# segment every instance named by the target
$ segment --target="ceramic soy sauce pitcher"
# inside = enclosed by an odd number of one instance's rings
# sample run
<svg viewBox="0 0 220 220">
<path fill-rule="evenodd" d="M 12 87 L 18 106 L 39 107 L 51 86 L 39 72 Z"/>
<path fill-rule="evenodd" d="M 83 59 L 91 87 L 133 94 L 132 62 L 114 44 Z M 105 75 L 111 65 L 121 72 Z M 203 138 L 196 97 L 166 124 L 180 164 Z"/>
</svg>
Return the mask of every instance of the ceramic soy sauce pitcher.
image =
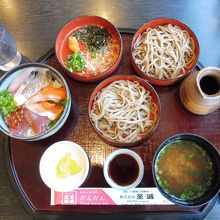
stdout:
<svg viewBox="0 0 220 220">
<path fill-rule="evenodd" d="M 185 107 L 187 109 L 193 113 L 200 115 L 205 115 L 212 112 L 217 109 L 220 108 L 220 69 L 215 67 L 208 67 L 196 72 L 195 72 L 191 74 L 185 79 L 181 85 L 179 94 L 182 103 Z"/>
</svg>

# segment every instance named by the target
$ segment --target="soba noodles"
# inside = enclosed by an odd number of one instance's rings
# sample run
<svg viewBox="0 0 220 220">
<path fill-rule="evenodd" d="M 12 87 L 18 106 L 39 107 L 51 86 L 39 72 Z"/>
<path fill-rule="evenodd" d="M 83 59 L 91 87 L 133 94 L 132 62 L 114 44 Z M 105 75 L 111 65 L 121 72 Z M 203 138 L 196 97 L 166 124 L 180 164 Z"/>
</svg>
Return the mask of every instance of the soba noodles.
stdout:
<svg viewBox="0 0 220 220">
<path fill-rule="evenodd" d="M 152 77 L 164 80 L 165 79 L 170 79 L 175 78 L 180 75 L 185 73 L 185 68 L 189 68 L 194 63 L 195 59 L 195 47 L 194 42 L 192 38 L 186 30 L 181 30 L 178 26 L 174 26 L 170 24 L 163 26 L 158 26 L 154 28 L 149 28 L 138 37 L 134 45 L 133 57 L 135 62 L 142 71 L 146 74 Z"/>
<path fill-rule="evenodd" d="M 112 83 L 108 86 L 101 90 L 97 95 L 94 100 L 93 106 L 91 110 L 91 118 L 95 126 L 101 134 L 105 137 L 114 141 L 124 143 L 131 143 L 141 139 L 142 135 L 150 132 L 154 126 L 157 112 L 157 105 L 152 102 L 152 98 L 149 91 L 148 91 L 142 86 L 138 82 L 134 82 L 127 80 L 120 80 Z"/>
</svg>

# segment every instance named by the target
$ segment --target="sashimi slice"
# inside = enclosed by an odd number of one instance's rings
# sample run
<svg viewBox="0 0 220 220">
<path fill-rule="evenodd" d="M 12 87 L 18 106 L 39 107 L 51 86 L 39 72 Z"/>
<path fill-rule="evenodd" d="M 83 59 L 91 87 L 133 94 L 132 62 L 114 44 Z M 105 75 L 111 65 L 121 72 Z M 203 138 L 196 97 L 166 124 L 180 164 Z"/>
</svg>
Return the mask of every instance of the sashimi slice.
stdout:
<svg viewBox="0 0 220 220">
<path fill-rule="evenodd" d="M 62 112 L 65 106 L 54 103 L 52 103 L 45 101 L 43 102 L 31 103 L 26 104 L 25 107 L 31 111 L 41 116 L 47 117 L 52 121 L 56 119 Z"/>
<path fill-rule="evenodd" d="M 50 84 L 39 91 L 38 93 L 28 100 L 28 104 L 33 103 L 45 101 L 50 101 L 59 102 L 61 100 L 66 99 L 66 89 L 64 87 L 58 88 L 54 87 L 52 83 L 50 83 Z"/>
<path fill-rule="evenodd" d="M 29 126 L 28 122 L 24 116 L 24 110 L 22 107 L 15 112 L 11 113 L 9 117 L 6 118 L 6 122 L 8 126 L 9 130 L 9 132 L 11 135 L 22 136 L 26 136 Z"/>
<path fill-rule="evenodd" d="M 31 72 L 35 70 L 37 68 L 25 68 L 21 70 L 20 71 L 19 75 L 12 80 L 8 88 L 8 92 L 12 94 L 13 96 L 24 81 L 25 82 L 29 76 Z"/>
<path fill-rule="evenodd" d="M 48 117 L 44 117 L 37 114 L 33 112 L 26 108 L 24 108 L 24 116 L 28 122 L 28 123 L 36 135 L 43 133 L 46 129 L 51 121 Z"/>
<path fill-rule="evenodd" d="M 58 104 L 45 101 L 43 102 L 38 103 L 41 104 L 43 108 L 54 113 L 56 116 L 56 117 L 61 114 L 64 109 L 64 107 L 65 106 L 61 105 Z"/>
<path fill-rule="evenodd" d="M 20 91 L 18 87 L 16 94 L 15 92 L 14 97 L 14 98 L 18 105 L 22 105 L 30 98 L 36 94 L 43 88 L 47 86 L 51 83 L 52 79 L 52 77 L 47 68 L 38 68 L 34 70 L 38 72 L 37 73 L 36 76 L 30 82 L 25 85 L 25 88 Z M 22 86 L 22 85 L 23 84 L 19 85 Z"/>
</svg>

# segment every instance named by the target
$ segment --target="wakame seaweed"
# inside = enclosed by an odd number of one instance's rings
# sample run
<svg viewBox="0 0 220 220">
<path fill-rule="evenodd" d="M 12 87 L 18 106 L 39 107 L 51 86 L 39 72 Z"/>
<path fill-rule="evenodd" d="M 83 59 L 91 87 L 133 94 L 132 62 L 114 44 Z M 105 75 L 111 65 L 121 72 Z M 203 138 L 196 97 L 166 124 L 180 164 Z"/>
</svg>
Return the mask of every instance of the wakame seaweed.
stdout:
<svg viewBox="0 0 220 220">
<path fill-rule="evenodd" d="M 179 197 L 184 200 L 192 200 L 197 198 L 203 195 L 207 190 L 205 186 L 200 184 L 193 184 L 190 186 L 186 187 Z"/>
<path fill-rule="evenodd" d="M 82 41 L 88 48 L 90 52 L 94 54 L 99 51 L 104 47 L 107 45 L 111 38 L 110 34 L 109 34 L 105 28 L 97 26 L 98 25 L 88 25 L 77 31 L 73 34 L 77 39 L 78 40 Z"/>
<path fill-rule="evenodd" d="M 164 191 L 172 196 L 185 200 L 192 200 L 204 195 L 209 188 L 212 182 L 213 178 L 213 164 L 211 159 L 206 151 L 196 143 L 191 141 L 183 140 L 178 140 L 173 142 L 166 145 L 165 149 L 162 150 L 158 157 L 156 165 L 156 178 L 159 185 Z"/>
</svg>

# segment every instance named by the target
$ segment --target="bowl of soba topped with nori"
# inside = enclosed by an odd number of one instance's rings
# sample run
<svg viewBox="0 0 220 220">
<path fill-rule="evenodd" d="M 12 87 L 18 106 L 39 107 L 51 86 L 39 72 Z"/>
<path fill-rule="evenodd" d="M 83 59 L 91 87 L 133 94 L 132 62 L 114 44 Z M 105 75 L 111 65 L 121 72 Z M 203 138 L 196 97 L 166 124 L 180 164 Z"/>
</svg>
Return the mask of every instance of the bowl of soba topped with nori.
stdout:
<svg viewBox="0 0 220 220">
<path fill-rule="evenodd" d="M 122 56 L 123 42 L 120 34 L 116 27 L 109 21 L 101 17 L 97 16 L 82 16 L 74 19 L 69 22 L 62 27 L 57 37 L 55 47 L 56 56 L 58 61 L 64 69 L 66 74 L 75 79 L 84 82 L 93 82 L 98 81 L 111 75 L 115 71 L 119 64 Z"/>
<path fill-rule="evenodd" d="M 152 167 L 154 182 L 159 190 L 167 199 L 176 204 L 189 207 L 200 206 L 206 204 L 218 194 L 220 187 L 220 157 L 218 152 L 210 142 L 202 137 L 194 134 L 185 133 L 183 134 L 178 134 L 167 139 L 160 145 L 155 154 L 153 160 Z"/>
</svg>

